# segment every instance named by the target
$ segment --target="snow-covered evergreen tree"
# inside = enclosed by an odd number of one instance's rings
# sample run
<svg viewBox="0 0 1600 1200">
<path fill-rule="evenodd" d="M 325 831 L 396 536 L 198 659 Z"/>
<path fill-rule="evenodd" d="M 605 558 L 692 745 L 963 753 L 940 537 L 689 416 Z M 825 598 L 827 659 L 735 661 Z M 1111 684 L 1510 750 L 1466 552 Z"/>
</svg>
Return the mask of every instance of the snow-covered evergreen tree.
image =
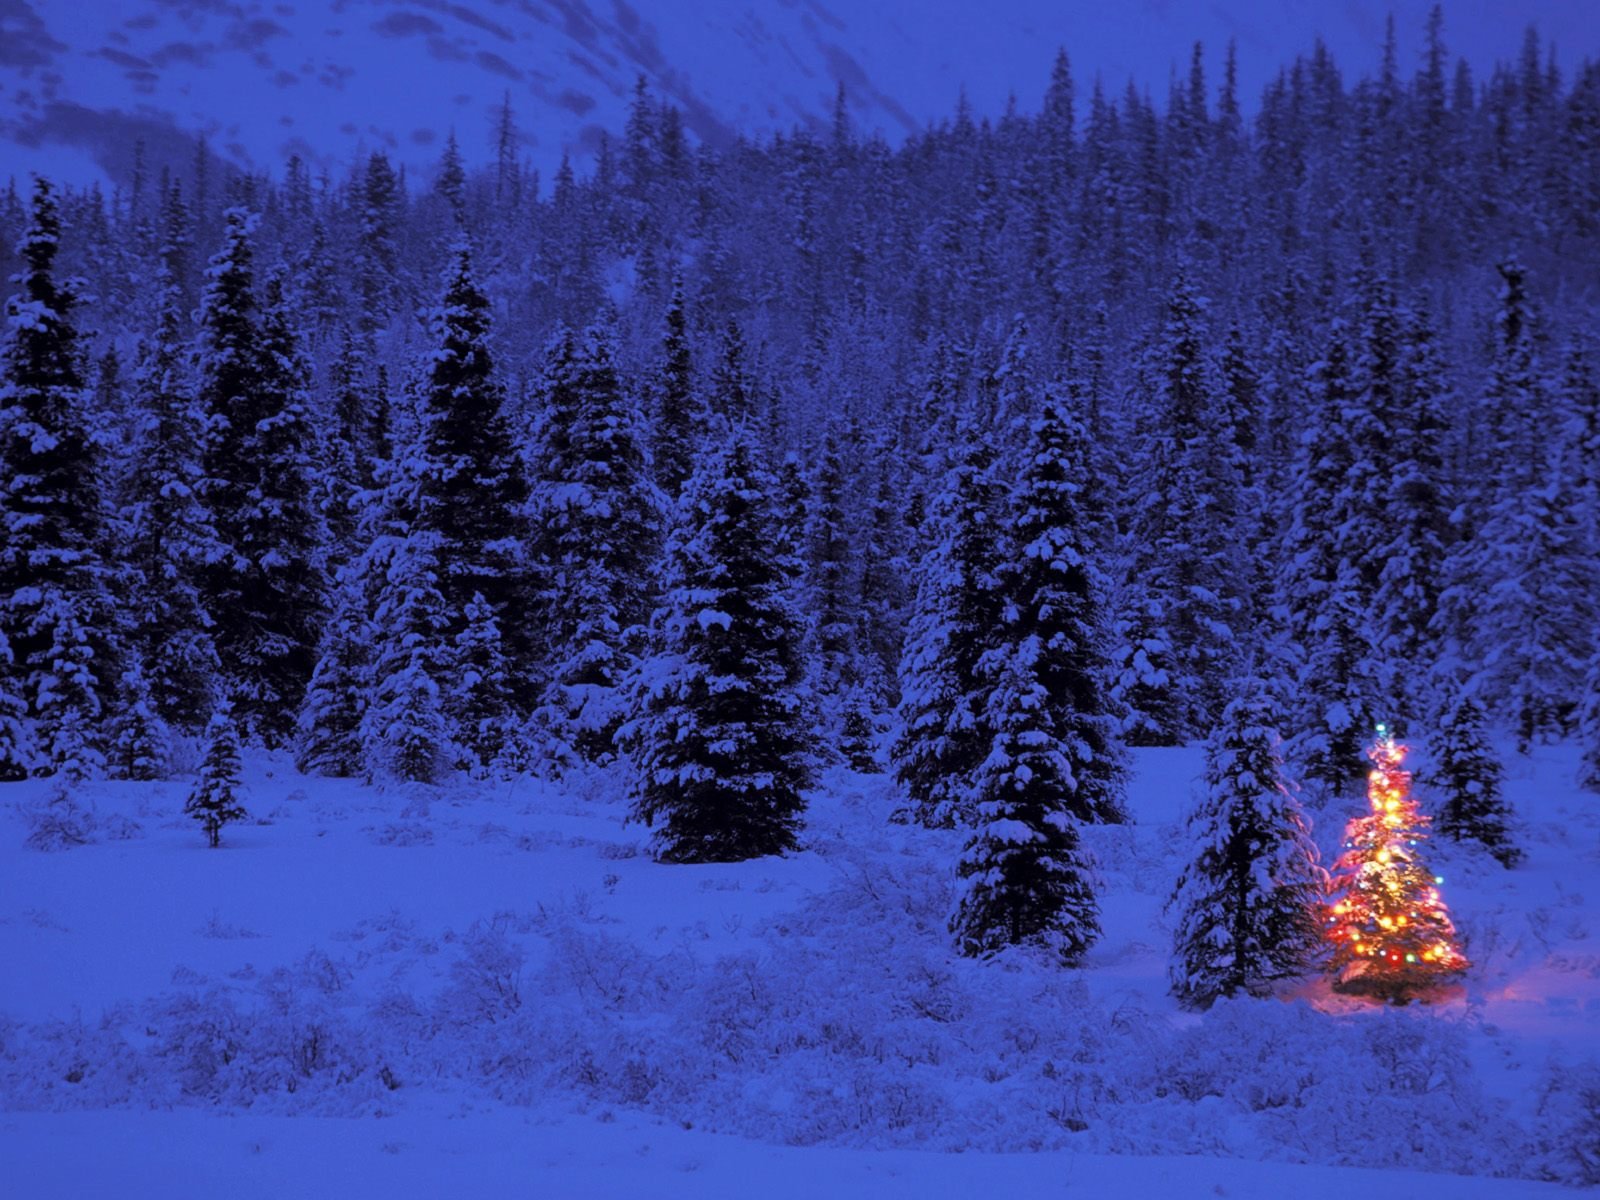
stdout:
<svg viewBox="0 0 1600 1200">
<path fill-rule="evenodd" d="M 466 608 L 465 623 L 450 646 L 446 707 L 455 725 L 455 740 L 469 757 L 468 768 L 478 775 L 505 766 L 514 761 L 516 745 L 514 690 L 499 628 L 492 607 L 479 595 L 475 595 Z"/>
<path fill-rule="evenodd" d="M 1540 738 L 1559 734 L 1580 694 L 1584 667 L 1594 652 L 1600 613 L 1600 566 L 1579 525 L 1574 496 L 1558 461 L 1550 462 L 1550 478 L 1507 493 L 1495 502 L 1484 525 L 1451 557 L 1439 612 L 1446 629 L 1465 630 L 1464 640 L 1455 644 L 1456 661 L 1473 669 L 1473 683 L 1488 704 L 1508 712 L 1523 750 Z"/>
<path fill-rule="evenodd" d="M 648 616 L 652 592 L 651 569 L 659 547 L 658 494 L 649 476 L 632 403 L 625 395 L 615 366 L 612 334 L 597 324 L 572 342 L 559 341 L 558 353 L 565 357 L 551 364 L 552 393 L 561 399 L 547 411 L 533 501 L 544 596 L 539 612 L 553 653 L 545 671 L 551 683 L 545 699 L 550 727 L 581 756 L 593 760 L 608 757 L 623 707 L 617 688 L 629 669 L 641 626 Z"/>
<path fill-rule="evenodd" d="M 434 341 L 421 391 L 421 436 L 415 452 L 417 487 L 415 528 L 436 536 L 439 588 L 451 634 L 459 631 L 468 602 L 480 593 L 491 606 L 505 636 L 520 706 L 526 710 L 533 702 L 532 666 L 536 634 L 527 618 L 532 599 L 525 554 L 527 483 L 523 462 L 513 446 L 503 390 L 495 371 L 489 344 L 489 301 L 476 281 L 468 245 L 460 241 L 452 251 L 442 304 L 430 315 Z"/>
<path fill-rule="evenodd" d="M 1073 810 L 1083 807 L 1067 747 L 1053 734 L 1049 695 L 1037 677 L 1035 663 L 1019 657 L 1002 667 L 989 699 L 985 725 L 994 732 L 987 754 L 973 778 L 968 803 L 974 816 L 973 831 L 960 857 L 958 903 L 949 925 L 962 953 L 975 956 L 990 954 L 1009 946 L 1041 946 L 1067 965 L 1076 965 L 1099 936 L 1098 909 Z"/>
<path fill-rule="evenodd" d="M 1463 689 L 1444 722 L 1435 755 L 1436 760 L 1430 781 L 1444 794 L 1434 821 L 1438 832 L 1459 842 L 1471 839 L 1480 843 L 1504 865 L 1511 868 L 1522 858 L 1511 834 L 1511 812 L 1503 794 L 1503 767 L 1489 742 L 1483 710 L 1471 692 Z"/>
<path fill-rule="evenodd" d="M 1302 782 L 1333 794 L 1365 776 L 1364 744 L 1378 713 L 1382 689 L 1374 656 L 1366 570 L 1370 564 L 1355 560 L 1360 543 L 1352 538 L 1353 528 L 1369 517 L 1349 487 L 1367 474 L 1355 471 L 1356 439 L 1348 423 L 1357 408 L 1347 328 L 1336 318 L 1330 330 L 1324 356 L 1312 369 L 1311 385 L 1315 402 L 1295 460 L 1289 521 L 1284 529 L 1281 554 L 1285 560 L 1280 601 L 1295 666 L 1296 692 L 1290 745 Z"/>
<path fill-rule="evenodd" d="M 77 757 L 63 758 L 61 720 L 93 721 L 115 686 L 114 619 L 100 547 L 104 530 L 99 443 L 86 425 L 90 402 L 81 373 L 81 351 L 71 313 L 78 299 L 73 287 L 55 278 L 61 225 L 56 189 L 41 176 L 35 180 L 31 218 L 20 249 L 22 290 L 7 300 L 4 345 L 0 352 L 0 631 L 10 645 L 23 699 L 40 722 L 40 739 L 53 746 L 49 758 L 58 765 Z M 70 661 L 70 679 L 53 674 Z M 72 737 L 90 737 L 85 728 Z"/>
<path fill-rule="evenodd" d="M 1279 981 L 1294 977 L 1314 963 L 1321 945 L 1320 904 L 1326 885 L 1308 820 L 1284 779 L 1272 706 L 1265 688 L 1252 680 L 1239 687 L 1225 709 L 1206 747 L 1205 796 L 1188 817 L 1188 832 L 1196 854 L 1178 881 L 1169 906 L 1176 916 L 1171 977 L 1174 994 L 1187 1006 L 1205 1008 L 1220 996 L 1268 994 Z"/>
<path fill-rule="evenodd" d="M 214 710 L 206 728 L 204 756 L 197 781 L 185 804 L 185 814 L 199 822 L 211 848 L 220 847 L 222 829 L 228 824 L 248 817 L 242 803 L 242 769 L 238 728 L 232 717 L 230 708 L 225 702 Z"/>
<path fill-rule="evenodd" d="M 618 734 L 636 766 L 633 817 L 655 826 L 656 857 L 669 862 L 735 861 L 794 849 L 810 776 L 808 737 L 801 719 L 801 628 L 789 601 L 790 583 L 778 554 L 772 478 L 760 465 L 747 432 L 736 427 L 721 446 L 706 449 L 684 489 L 668 544 L 662 604 L 652 619 L 648 651 L 634 674 L 631 715 Z"/>
<path fill-rule="evenodd" d="M 37 765 L 37 753 L 27 715 L 27 708 L 16 682 L 15 661 L 4 633 L 0 631 L 0 782 L 9 783 L 27 778 Z"/>
<path fill-rule="evenodd" d="M 830 706 L 843 693 L 861 681 L 849 576 L 853 553 L 846 528 L 847 518 L 844 507 L 846 479 L 838 432 L 831 426 L 825 433 L 818 452 L 807 515 L 806 542 L 808 570 L 805 607 L 809 617 L 811 687 L 822 702 Z M 828 718 L 833 733 L 838 731 L 838 719 Z"/>
<path fill-rule="evenodd" d="M 1140 715 L 1129 723 L 1130 738 L 1147 743 L 1177 743 L 1203 729 L 1219 687 L 1237 653 L 1233 631 L 1246 579 L 1238 533 L 1239 478 L 1223 389 L 1205 349 L 1204 303 L 1185 270 L 1180 270 L 1167 297 L 1165 323 L 1148 367 L 1154 394 L 1133 528 L 1130 574 L 1133 579 L 1122 614 L 1120 701 Z"/>
<path fill-rule="evenodd" d="M 181 341 L 184 320 L 181 290 L 168 278 L 157 326 L 138 370 L 134 395 L 136 430 L 132 468 L 123 485 L 127 540 L 123 554 L 137 581 L 133 640 L 146 666 L 153 703 L 160 717 L 175 728 L 199 731 L 207 722 L 216 697 L 220 664 L 211 631 L 213 622 L 203 597 L 206 573 L 223 553 L 209 510 L 200 496 L 206 483 L 202 464 L 207 416 L 198 403 L 186 373 Z"/>
<path fill-rule="evenodd" d="M 706 414 L 695 390 L 692 356 L 687 326 L 682 275 L 674 273 L 671 295 L 665 316 L 665 332 L 661 347 L 661 360 L 655 376 L 655 416 L 652 448 L 656 482 L 668 498 L 675 498 L 690 473 L 698 440 L 706 434 Z"/>
<path fill-rule="evenodd" d="M 52 643 L 42 652 L 36 679 L 35 703 L 40 740 L 44 742 L 51 771 L 70 783 L 101 776 L 106 767 L 104 718 L 109 708 L 108 697 L 103 697 L 97 672 L 97 646 L 90 625 L 70 594 L 48 590 L 38 612 L 39 623 L 52 632 Z"/>
<path fill-rule="evenodd" d="M 1450 555 L 1436 620 L 1447 648 L 1445 670 L 1465 670 L 1488 706 L 1509 710 L 1522 750 L 1540 738 L 1559 734 L 1580 694 L 1583 672 L 1595 649 L 1600 616 L 1600 565 L 1585 530 L 1572 475 L 1573 462 L 1561 440 L 1551 438 L 1537 415 L 1549 411 L 1553 399 L 1538 360 L 1525 272 L 1516 262 L 1503 263 L 1495 358 L 1481 408 L 1482 423 L 1490 437 L 1487 482 L 1475 527 Z"/>
<path fill-rule="evenodd" d="M 1400 392 L 1389 423 L 1389 436 L 1394 440 L 1394 459 L 1386 474 L 1383 504 L 1371 517 L 1382 537 L 1374 555 L 1379 571 L 1371 603 L 1375 648 L 1381 661 L 1401 669 L 1388 671 L 1384 692 L 1393 707 L 1391 718 L 1416 717 L 1433 710 L 1426 694 L 1427 671 L 1422 666 L 1437 659 L 1437 646 L 1432 625 L 1443 583 L 1454 489 L 1446 467 L 1449 389 L 1429 313 L 1418 305 L 1411 310 L 1405 323 L 1399 363 Z"/>
<path fill-rule="evenodd" d="M 161 777 L 168 751 L 168 732 L 164 721 L 156 710 L 142 665 L 134 658 L 124 671 L 116 700 L 117 710 L 111 722 L 108 739 L 108 758 L 112 775 L 116 778 L 135 781 L 150 781 Z"/>
<path fill-rule="evenodd" d="M 245 734 L 272 744 L 286 742 L 314 665 L 317 634 L 325 603 L 324 543 L 327 537 L 311 483 L 317 449 L 307 406 L 308 374 L 279 271 L 268 281 L 265 310 L 259 313 L 253 285 L 253 215 L 238 207 L 228 212 L 225 247 L 213 258 L 201 310 L 201 333 L 198 363 L 199 395 L 209 414 L 205 493 L 223 549 L 210 570 L 206 607 L 214 622 L 217 651 Z"/>
<path fill-rule="evenodd" d="M 1074 785 L 1065 801 L 1075 819 L 1087 822 L 1119 822 L 1126 819 L 1123 795 L 1126 767 L 1108 692 L 1110 669 L 1104 612 L 1105 582 L 1095 564 L 1086 529 L 1087 432 L 1071 408 L 1065 384 L 1058 381 L 1049 388 L 1035 418 L 1028 423 L 1020 476 L 1012 500 L 1008 531 L 1015 548 L 998 573 L 1008 619 L 1008 644 L 999 652 L 1014 668 L 1028 671 L 1045 692 L 1045 729 L 1060 743 L 1069 764 Z"/>
<path fill-rule="evenodd" d="M 296 764 L 306 774 L 351 778 L 361 773 L 364 762 L 361 729 L 371 684 L 372 630 L 367 620 L 363 582 L 356 570 L 348 568 L 336 591 L 336 602 L 322 632 L 317 661 L 297 718 Z"/>
<path fill-rule="evenodd" d="M 436 535 L 414 532 L 393 551 L 378 596 L 373 625 L 381 632 L 374 649 L 371 693 L 361 718 L 360 736 L 369 776 L 405 782 L 438 783 L 453 759 L 441 685 L 447 663 L 450 615 L 441 587 L 440 549 Z"/>
<path fill-rule="evenodd" d="M 967 806 L 972 775 L 988 754 L 990 738 L 982 723 L 988 688 L 978 669 L 981 658 L 997 644 L 1003 607 L 998 580 L 1001 550 L 994 517 L 998 504 L 991 475 L 992 458 L 979 429 L 964 423 L 955 460 L 946 475 L 929 519 L 938 529 L 917 570 L 917 590 L 900 665 L 899 733 L 890 752 L 895 775 L 910 801 L 912 817 L 928 826 L 948 826 L 971 815 Z"/>
</svg>

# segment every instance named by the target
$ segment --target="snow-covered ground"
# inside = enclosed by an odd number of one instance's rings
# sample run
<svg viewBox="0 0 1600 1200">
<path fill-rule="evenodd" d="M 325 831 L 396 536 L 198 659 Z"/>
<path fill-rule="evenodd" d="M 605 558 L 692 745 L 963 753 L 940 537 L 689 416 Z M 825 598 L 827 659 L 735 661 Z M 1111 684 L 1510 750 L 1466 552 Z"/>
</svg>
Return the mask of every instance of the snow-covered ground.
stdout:
<svg viewBox="0 0 1600 1200">
<path fill-rule="evenodd" d="M 1600 804 L 1571 788 L 1574 753 L 1560 746 L 1508 759 L 1508 794 L 1520 813 L 1527 863 L 1508 873 L 1486 856 L 1434 844 L 1433 860 L 1475 966 L 1462 996 L 1393 1011 L 1333 997 L 1317 982 L 1282 1000 L 1225 1003 L 1203 1016 L 1181 1013 L 1166 995 L 1164 899 L 1187 851 L 1180 820 L 1200 765 L 1198 750 L 1138 752 L 1131 798 L 1136 826 L 1087 832 L 1101 865 L 1105 936 L 1078 972 L 1019 955 L 983 964 L 954 958 L 945 932 L 955 837 L 895 825 L 884 781 L 839 772 L 814 796 L 803 854 L 733 866 L 662 866 L 645 856 L 646 830 L 623 825 L 619 781 L 599 775 L 563 790 L 539 782 L 396 791 L 301 777 L 281 763 L 252 764 L 248 821 L 213 853 L 181 812 L 185 783 L 91 785 L 96 840 L 54 854 L 24 847 L 45 782 L 0 787 L 0 1194 L 19 1197 L 525 1194 L 558 1196 L 1067 1195 L 1414 1195 L 1421 1186 L 1450 1197 L 1555 1194 L 1521 1176 L 1568 1170 L 1574 1088 L 1546 1096 L 1554 1065 L 1573 1071 L 1600 1041 Z M 1318 832 L 1326 846 L 1340 827 L 1330 812 Z"/>
</svg>

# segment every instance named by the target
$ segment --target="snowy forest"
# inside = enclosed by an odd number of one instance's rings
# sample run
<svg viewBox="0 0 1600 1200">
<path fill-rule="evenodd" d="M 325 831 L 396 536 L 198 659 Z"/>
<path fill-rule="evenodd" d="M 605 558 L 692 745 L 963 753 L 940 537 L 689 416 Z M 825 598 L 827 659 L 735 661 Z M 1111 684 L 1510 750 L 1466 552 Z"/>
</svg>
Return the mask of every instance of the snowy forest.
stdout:
<svg viewBox="0 0 1600 1200">
<path fill-rule="evenodd" d="M 460 803 L 486 831 L 547 796 L 582 810 L 587 845 L 638 837 L 636 872 L 814 855 L 863 837 L 890 839 L 831 917 L 798 916 L 793 937 L 853 936 L 898 978 L 839 986 L 896 999 L 893 1030 L 830 1054 L 960 1073 L 942 1100 L 922 1081 L 855 1078 L 856 1116 L 829 1118 L 794 1077 L 768 1111 L 710 1079 L 672 1080 L 675 1058 L 743 1064 L 762 1051 L 754 959 L 640 967 L 575 913 L 474 926 L 436 1001 L 480 1030 L 432 1016 L 435 997 L 341 999 L 305 959 L 251 1004 L 207 984 L 135 1017 L 64 1027 L 0 1015 L 0 1099 L 16 1110 L 72 1107 L 62 1077 L 101 1073 L 95 1105 L 259 1102 L 341 1114 L 389 1103 L 402 1078 L 451 1077 L 501 1054 L 485 1093 L 516 1104 L 548 1077 L 604 1103 L 788 1143 L 1050 1150 L 1083 1137 L 1104 1153 L 1190 1153 L 1600 1183 L 1600 1068 L 1562 1067 L 1500 1104 L 1444 1021 L 1469 960 L 1501 953 L 1460 890 L 1528 876 L 1556 843 L 1508 797 L 1537 776 L 1592 813 L 1600 763 L 1600 61 L 1563 68 L 1537 31 L 1486 77 L 1452 56 L 1439 9 L 1423 30 L 1391 32 L 1376 71 L 1357 75 L 1316 44 L 1250 100 L 1237 94 L 1234 47 L 1197 46 L 1163 95 L 1078 78 L 1061 51 L 1037 107 L 951 115 L 898 145 L 855 128 L 842 90 L 833 124 L 714 148 L 640 78 L 626 122 L 586 166 L 543 177 L 523 160 L 509 95 L 483 154 L 453 135 L 425 178 L 374 152 L 334 172 L 295 160 L 247 174 L 208 152 L 87 188 L 19 176 L 0 197 L 0 271 L 12 279 L 0 369 L 0 790 L 30 864 L 141 846 L 163 820 L 196 848 L 185 904 L 202 921 L 223 853 L 326 795 L 392 808 L 372 842 L 443 844 Z M 1345 819 L 1386 804 L 1424 838 L 1399 742 L 1414 743 L 1443 877 L 1417 866 L 1433 934 L 1393 952 L 1450 980 L 1435 1004 L 1395 1006 L 1423 983 L 1338 987 L 1379 1024 L 1348 1025 L 1271 997 L 1320 974 L 1358 881 L 1335 864 Z M 1115 861 L 1139 848 L 1137 887 L 1162 914 L 1156 993 L 1184 1015 L 1156 1047 L 1088 984 L 1127 936 Z M 1388 1062 L 1389 1085 L 1340 1116 L 1353 1065 L 1303 1119 L 1363 1131 L 1363 1146 L 1294 1126 L 1271 1071 L 1317 1075 L 1279 1042 L 1322 1038 L 1330 1056 Z M 982 1098 L 973 1048 L 938 1050 L 987 994 L 997 1007 L 971 1039 L 1057 1038 L 1042 1067 L 1017 1040 L 1002 1055 L 1038 1096 L 1025 1120 Z M 537 936 L 611 981 L 559 1022 L 525 977 L 517 935 Z M 1193 1083 L 1198 1042 L 1254 1046 L 1266 1082 Z M 1242 1149 L 1171 1108 L 1248 1092 L 1253 1132 Z M 671 993 L 684 1026 L 722 1025 L 713 1045 L 644 1041 Z M 277 1070 L 240 1075 L 257 1029 L 300 1030 Z M 1132 794 L 1136 777 L 1176 796 L 1157 851 Z M 558 1041 L 585 1045 L 589 1065 L 541 1059 Z M 1573 868 L 1594 881 L 1593 816 Z M 1097 1024 L 1116 1049 L 1063 1048 Z M 322 1005 L 309 1051 L 301 992 Z"/>
</svg>

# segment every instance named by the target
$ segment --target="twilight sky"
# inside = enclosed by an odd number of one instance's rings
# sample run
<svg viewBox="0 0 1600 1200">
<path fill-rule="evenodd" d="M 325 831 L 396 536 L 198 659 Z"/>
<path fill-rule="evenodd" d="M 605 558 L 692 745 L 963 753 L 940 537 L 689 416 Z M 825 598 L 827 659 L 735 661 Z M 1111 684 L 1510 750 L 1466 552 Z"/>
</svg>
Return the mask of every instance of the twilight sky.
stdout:
<svg viewBox="0 0 1600 1200">
<path fill-rule="evenodd" d="M 1067 46 L 1084 96 L 1096 74 L 1119 92 L 1131 76 L 1162 99 L 1173 69 L 1185 69 L 1192 41 L 1204 40 L 1215 81 L 1228 38 L 1238 41 L 1242 90 L 1248 105 L 1269 76 L 1321 34 L 1350 78 L 1377 64 L 1386 14 L 1395 14 L 1403 69 L 1415 69 L 1429 0 L 936 0 L 9 0 L 0 0 L 0 179 L 39 168 L 80 181 L 125 169 L 135 138 L 143 138 L 154 160 L 187 161 L 193 135 L 204 129 L 219 154 L 272 168 L 291 151 L 330 165 L 379 146 L 417 170 L 429 168 L 452 127 L 470 160 L 486 157 L 492 110 L 509 91 L 530 159 L 548 170 L 565 150 L 584 156 L 602 128 L 619 128 L 632 82 L 640 72 L 684 109 L 691 129 L 704 139 L 771 130 L 828 114 L 837 82 L 845 82 L 858 125 L 892 138 L 949 114 L 963 85 L 979 114 L 998 114 L 1011 92 L 1025 110 L 1036 107 L 1057 45 Z M 1565 70 L 1600 50 L 1597 0 L 1453 0 L 1445 5 L 1447 44 L 1482 75 L 1496 59 L 1514 57 L 1529 21 L 1555 42 Z"/>
</svg>

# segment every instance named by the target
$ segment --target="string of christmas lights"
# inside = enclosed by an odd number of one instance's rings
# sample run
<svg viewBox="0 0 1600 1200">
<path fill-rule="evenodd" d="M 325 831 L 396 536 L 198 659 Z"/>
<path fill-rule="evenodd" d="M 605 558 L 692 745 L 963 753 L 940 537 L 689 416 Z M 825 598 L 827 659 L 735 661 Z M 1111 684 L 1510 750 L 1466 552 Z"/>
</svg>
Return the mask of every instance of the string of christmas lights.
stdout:
<svg viewBox="0 0 1600 1200">
<path fill-rule="evenodd" d="M 1439 887 L 1445 882 L 1425 865 L 1420 849 L 1431 823 L 1411 797 L 1411 774 L 1402 767 L 1408 747 L 1398 743 L 1384 725 L 1377 726 L 1377 739 L 1367 753 L 1374 765 L 1368 776 L 1369 814 L 1349 822 L 1343 853 L 1334 868 L 1332 894 L 1326 915 L 1327 935 L 1333 946 L 1331 967 L 1336 991 L 1401 1002 L 1455 979 L 1471 965 L 1458 948 L 1456 934 Z"/>
</svg>

